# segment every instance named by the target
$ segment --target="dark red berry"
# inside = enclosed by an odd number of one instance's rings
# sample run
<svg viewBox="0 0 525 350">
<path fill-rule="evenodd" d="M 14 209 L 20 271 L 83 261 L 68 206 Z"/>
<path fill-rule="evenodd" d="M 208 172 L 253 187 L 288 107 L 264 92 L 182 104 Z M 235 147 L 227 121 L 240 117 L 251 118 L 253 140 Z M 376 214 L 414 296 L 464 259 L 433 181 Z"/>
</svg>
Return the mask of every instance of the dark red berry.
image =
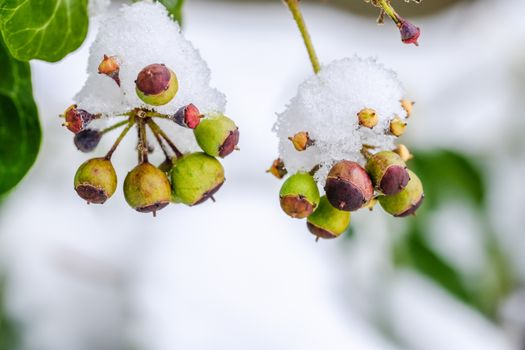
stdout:
<svg viewBox="0 0 525 350">
<path fill-rule="evenodd" d="M 92 129 L 85 129 L 76 134 L 74 138 L 74 143 L 78 150 L 85 153 L 93 151 L 99 143 L 101 139 L 103 134 L 98 130 Z"/>
<path fill-rule="evenodd" d="M 201 119 L 201 115 L 199 110 L 193 103 L 188 105 L 181 108 L 172 116 L 172 120 L 181 126 L 186 127 L 191 129 L 195 129 L 199 124 Z"/>
<path fill-rule="evenodd" d="M 66 110 L 64 114 L 65 120 L 64 126 L 74 133 L 78 133 L 86 128 L 89 123 L 94 119 L 96 119 L 96 116 L 82 109 L 77 109 L 77 105 L 72 105 Z"/>
<path fill-rule="evenodd" d="M 372 199 L 374 191 L 371 180 L 365 169 L 355 162 L 343 160 L 335 164 L 329 172 L 325 186 L 325 190 L 328 201 L 337 209 L 347 211 L 354 211 L 359 209 Z"/>
</svg>

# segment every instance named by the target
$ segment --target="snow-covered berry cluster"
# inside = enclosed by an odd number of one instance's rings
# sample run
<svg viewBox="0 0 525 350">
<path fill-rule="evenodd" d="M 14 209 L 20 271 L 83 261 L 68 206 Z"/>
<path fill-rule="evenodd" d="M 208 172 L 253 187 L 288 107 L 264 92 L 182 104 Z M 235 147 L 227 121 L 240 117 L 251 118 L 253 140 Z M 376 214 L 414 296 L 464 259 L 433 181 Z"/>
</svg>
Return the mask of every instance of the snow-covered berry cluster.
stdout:
<svg viewBox="0 0 525 350">
<path fill-rule="evenodd" d="M 210 71 L 198 52 L 183 36 L 178 25 L 170 19 L 165 8 L 158 3 L 144 1 L 129 5 L 124 5 L 115 13 L 109 13 L 102 19 L 98 35 L 90 50 L 87 82 L 75 98 L 76 104 L 67 109 L 63 116 L 65 120 L 64 125 L 75 134 L 74 143 L 81 152 L 94 151 L 103 136 L 117 128 L 124 128 L 111 149 L 104 156 L 91 159 L 82 164 L 75 175 L 74 186 L 78 195 L 89 203 L 103 203 L 113 195 L 117 186 L 117 176 L 111 161 L 112 156 L 120 142 L 134 126 L 138 131 L 138 165 L 128 173 L 124 181 L 124 194 L 129 206 L 140 212 L 156 212 L 172 202 L 190 205 L 200 204 L 214 195 L 224 182 L 224 170 L 217 157 L 224 158 L 236 149 L 239 139 L 239 131 L 235 123 L 224 115 L 225 99 L 221 93 L 210 87 Z M 151 164 L 147 157 L 155 149 L 149 140 L 155 140 L 165 156 L 165 161 L 157 167 Z M 94 127 L 95 121 L 122 117 L 116 124 L 103 128 Z M 163 125 L 172 127 L 169 134 L 162 129 Z"/>
<path fill-rule="evenodd" d="M 336 61 L 322 68 L 319 73 L 306 80 L 299 88 L 298 93 L 291 101 L 286 110 L 278 116 L 274 129 L 279 139 L 279 157 L 268 171 L 279 178 L 284 178 L 288 172 L 292 174 L 284 183 L 280 192 L 281 208 L 292 218 L 307 218 L 308 229 L 319 238 L 333 238 L 339 236 L 348 228 L 350 221 L 350 212 L 363 208 L 373 208 L 377 200 L 385 211 L 397 217 L 404 217 L 414 213 L 421 204 L 424 196 L 421 182 L 417 176 L 407 168 L 406 163 L 412 156 L 406 147 L 394 143 L 404 132 L 414 104 L 405 98 L 403 90 L 395 74 L 373 60 L 355 57 Z M 324 187 L 325 195 L 321 196 L 318 183 Z"/>
</svg>

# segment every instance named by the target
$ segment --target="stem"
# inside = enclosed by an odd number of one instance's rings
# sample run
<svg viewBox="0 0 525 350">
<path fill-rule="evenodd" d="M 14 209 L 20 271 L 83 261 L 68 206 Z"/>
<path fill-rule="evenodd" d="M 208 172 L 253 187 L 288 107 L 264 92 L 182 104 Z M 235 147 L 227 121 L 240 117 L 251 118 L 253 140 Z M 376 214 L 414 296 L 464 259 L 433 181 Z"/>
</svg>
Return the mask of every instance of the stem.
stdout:
<svg viewBox="0 0 525 350">
<path fill-rule="evenodd" d="M 292 15 L 296 23 L 301 34 L 309 56 L 313 69 L 316 74 L 320 71 L 321 67 L 315 50 L 305 22 L 300 9 L 299 2 L 301 0 L 284 0 Z"/>
<path fill-rule="evenodd" d="M 160 127 L 157 123 L 155 123 L 151 118 L 147 118 L 147 123 L 150 127 L 153 133 L 156 134 L 160 135 L 168 144 L 176 155 L 176 158 L 181 158 L 184 154 L 178 150 L 178 149 L 165 133 Z"/>
<path fill-rule="evenodd" d="M 129 119 L 128 119 L 115 124 L 102 130 L 101 131 L 102 134 L 104 134 L 120 127 L 129 123 Z"/>
<path fill-rule="evenodd" d="M 166 158 L 166 160 L 171 160 L 171 158 L 161 137 L 158 133 L 154 131 L 148 123 L 148 124 L 156 139 L 164 154 Z"/>
<path fill-rule="evenodd" d="M 141 163 L 148 163 L 148 151 L 147 140 L 145 124 L 145 120 L 142 118 L 140 118 L 138 126 L 139 128 L 139 152 L 141 152 Z"/>
<path fill-rule="evenodd" d="M 144 114 L 148 117 L 152 117 L 164 119 L 171 119 L 170 116 L 156 112 L 147 112 Z"/>
<path fill-rule="evenodd" d="M 398 27 L 402 25 L 399 15 L 397 13 L 391 5 L 388 0 L 378 0 L 378 2 L 380 6 L 383 10 L 394 22 Z"/>
<path fill-rule="evenodd" d="M 105 157 L 105 159 L 110 160 L 113 154 L 117 148 L 128 132 L 134 124 L 135 120 L 134 116 L 131 116 L 127 121 L 128 125 L 121 133 L 111 148 L 108 152 Z"/>
</svg>

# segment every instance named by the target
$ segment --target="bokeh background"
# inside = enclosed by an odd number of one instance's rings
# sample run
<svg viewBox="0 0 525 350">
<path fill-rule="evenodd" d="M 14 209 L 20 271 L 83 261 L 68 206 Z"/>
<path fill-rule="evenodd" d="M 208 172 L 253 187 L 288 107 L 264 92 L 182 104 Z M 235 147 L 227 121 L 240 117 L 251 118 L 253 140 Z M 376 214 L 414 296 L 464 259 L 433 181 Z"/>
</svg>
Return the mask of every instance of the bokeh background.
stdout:
<svg viewBox="0 0 525 350">
<path fill-rule="evenodd" d="M 426 201 L 417 217 L 401 220 L 388 217 L 378 208 L 370 213 L 362 211 L 354 215 L 351 230 L 338 240 L 315 243 L 302 221 L 289 220 L 278 206 L 279 181 L 264 172 L 277 155 L 277 141 L 271 130 L 277 111 L 281 113 L 301 82 L 312 72 L 294 22 L 280 1 L 191 1 L 185 7 L 185 32 L 211 67 L 213 84 L 228 96 L 227 113 L 238 122 L 241 132 L 241 150 L 225 160 L 227 181 L 214 202 L 195 207 L 171 206 L 154 218 L 128 209 L 120 190 L 105 206 L 86 205 L 74 193 L 72 185 L 75 168 L 90 156 L 76 152 L 70 133 L 63 130 L 58 117 L 84 82 L 89 45 L 97 30 L 96 18 L 91 23 L 89 36 L 82 48 L 57 64 L 32 62 L 34 91 L 45 135 L 39 158 L 29 175 L 0 205 L 0 349 L 60 350 L 151 349 L 339 349 L 488 350 L 525 349 L 525 190 L 522 184 L 525 172 L 525 22 L 522 16 L 525 6 L 522 0 L 423 1 L 420 6 L 395 0 L 397 9 L 423 28 L 420 48 L 400 44 L 398 32 L 390 22 L 378 27 L 374 22 L 377 11 L 361 1 L 304 1 L 303 10 L 322 63 L 353 55 L 372 56 L 397 72 L 409 95 L 417 104 L 404 141 L 417 156 L 410 164 L 425 183 Z M 129 137 L 113 158 L 121 180 L 134 164 L 134 137 Z M 99 149 L 109 148 L 109 139 Z"/>
</svg>

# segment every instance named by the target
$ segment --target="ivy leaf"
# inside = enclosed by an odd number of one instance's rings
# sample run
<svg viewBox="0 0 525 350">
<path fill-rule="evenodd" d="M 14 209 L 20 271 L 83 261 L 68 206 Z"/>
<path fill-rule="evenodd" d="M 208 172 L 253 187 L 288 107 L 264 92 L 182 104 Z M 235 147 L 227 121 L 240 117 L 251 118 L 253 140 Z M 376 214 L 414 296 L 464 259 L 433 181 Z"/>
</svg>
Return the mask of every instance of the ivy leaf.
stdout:
<svg viewBox="0 0 525 350">
<path fill-rule="evenodd" d="M 29 64 L 25 62 L 21 62 L 12 58 L 0 37 L 0 66 L 2 70 L 2 76 L 0 80 L 0 183 L 0 196 L 15 186 L 29 170 L 36 158 L 40 147 L 41 139 L 41 132 L 37 108 L 32 95 L 31 74 Z"/>
<path fill-rule="evenodd" d="M 87 0 L 0 0 L 0 27 L 5 43 L 13 57 L 22 61 L 27 61 L 33 59 L 39 59 L 51 62 L 55 62 L 60 60 L 80 46 L 86 37 L 88 26 Z"/>
<path fill-rule="evenodd" d="M 167 9 L 171 17 L 176 21 L 182 26 L 183 16 L 182 11 L 184 3 L 185 0 L 159 0 L 159 2 L 163 4 Z"/>
</svg>

